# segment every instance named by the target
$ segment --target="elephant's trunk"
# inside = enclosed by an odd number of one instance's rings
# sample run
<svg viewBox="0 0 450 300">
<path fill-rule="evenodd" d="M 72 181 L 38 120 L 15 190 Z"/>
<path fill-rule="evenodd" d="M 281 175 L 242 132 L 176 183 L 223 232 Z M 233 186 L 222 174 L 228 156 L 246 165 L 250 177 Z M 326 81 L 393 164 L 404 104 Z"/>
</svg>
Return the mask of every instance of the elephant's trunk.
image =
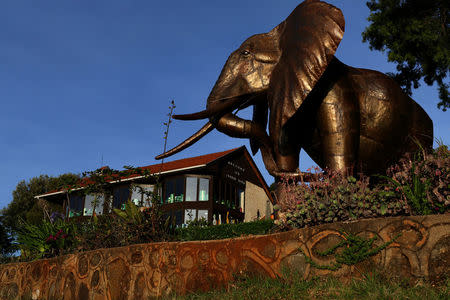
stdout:
<svg viewBox="0 0 450 300">
<path fill-rule="evenodd" d="M 202 128 L 190 137 L 183 142 L 181 143 L 177 146 L 155 157 L 157 160 L 165 158 L 173 155 L 181 151 L 190 146 L 196 142 L 201 138 L 207 134 L 214 129 L 213 124 L 212 126 L 211 122 L 207 122 Z"/>
<path fill-rule="evenodd" d="M 241 104 L 242 100 L 242 96 L 238 96 L 240 97 L 225 98 L 215 101 L 214 105 L 209 105 L 206 110 L 195 113 L 190 114 L 174 115 L 173 118 L 179 120 L 196 120 L 208 118 L 212 117 L 218 114 L 224 114 L 231 111 L 236 108 Z"/>
</svg>

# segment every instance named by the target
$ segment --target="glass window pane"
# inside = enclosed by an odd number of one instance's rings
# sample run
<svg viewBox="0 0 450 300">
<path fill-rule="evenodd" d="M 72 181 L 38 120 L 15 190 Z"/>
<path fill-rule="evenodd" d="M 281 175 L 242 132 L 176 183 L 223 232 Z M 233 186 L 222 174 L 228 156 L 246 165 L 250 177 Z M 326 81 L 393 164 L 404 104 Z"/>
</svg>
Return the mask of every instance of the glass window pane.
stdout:
<svg viewBox="0 0 450 300">
<path fill-rule="evenodd" d="M 226 194 L 226 184 L 225 182 L 221 182 L 220 185 L 220 197 L 219 195 L 220 202 L 218 203 L 225 204 Z"/>
<path fill-rule="evenodd" d="M 165 196 L 166 198 L 165 203 L 173 203 L 174 201 L 174 181 L 171 179 L 167 179 L 165 185 Z"/>
<path fill-rule="evenodd" d="M 155 187 L 154 185 L 141 185 L 142 188 L 144 193 L 143 196 L 143 206 L 148 207 L 150 207 L 152 204 L 153 195 Z"/>
<path fill-rule="evenodd" d="M 180 177 L 175 179 L 175 195 L 174 202 L 182 202 L 184 197 L 184 177 Z"/>
<path fill-rule="evenodd" d="M 184 197 L 184 179 L 183 177 L 179 177 L 177 178 L 167 179 L 165 183 L 165 192 L 166 202 L 164 203 L 171 203 L 182 202 Z"/>
<path fill-rule="evenodd" d="M 70 194 L 69 197 L 69 208 L 70 206 L 69 213 L 69 217 L 77 216 L 81 216 L 82 214 L 83 205 L 84 199 L 84 195 L 80 194 Z"/>
<path fill-rule="evenodd" d="M 230 198 L 231 190 L 231 186 L 227 181 L 226 185 L 225 198 L 225 203 L 223 203 L 227 206 L 229 206 Z"/>
<path fill-rule="evenodd" d="M 240 212 L 243 212 L 244 210 L 245 192 L 245 191 L 241 189 L 238 189 L 239 197 L 239 208 Z"/>
<path fill-rule="evenodd" d="M 104 195 L 102 194 L 89 194 L 85 196 L 83 215 L 84 216 L 92 216 L 93 214 L 94 208 L 95 206 L 95 213 L 98 215 L 102 215 L 103 213 Z"/>
<path fill-rule="evenodd" d="M 200 178 L 199 181 L 199 201 L 208 201 L 209 189 L 209 179 L 205 178 Z"/>
<path fill-rule="evenodd" d="M 138 185 L 134 186 L 133 187 L 131 193 L 131 198 L 130 198 L 133 203 L 138 206 L 142 206 L 142 190 L 140 186 Z"/>
<path fill-rule="evenodd" d="M 186 201 L 197 201 L 197 178 L 195 177 L 187 177 L 186 180 Z"/>
<path fill-rule="evenodd" d="M 180 211 L 176 211 L 174 212 L 174 216 L 177 228 L 178 227 L 182 225 L 182 223 L 183 212 L 181 209 Z"/>
<path fill-rule="evenodd" d="M 151 206 L 152 194 L 154 189 L 154 185 L 142 184 L 138 184 L 140 185 L 135 185 L 132 189 L 131 197 L 131 201 L 133 201 L 135 205 L 142 207 L 142 206 L 146 207 L 150 207 Z"/>
<path fill-rule="evenodd" d="M 185 210 L 184 223 L 189 223 L 187 222 L 191 221 L 195 220 L 196 216 L 196 209 L 187 209 Z"/>
<path fill-rule="evenodd" d="M 159 186 L 158 189 L 158 197 L 161 204 L 163 204 L 163 199 L 164 201 L 163 194 L 163 190 L 162 186 Z"/>
<path fill-rule="evenodd" d="M 196 219 L 200 220 L 205 219 L 203 220 L 208 221 L 208 210 L 198 210 L 198 218 Z"/>
<path fill-rule="evenodd" d="M 130 193 L 130 191 L 129 186 L 124 186 L 122 187 L 118 187 L 113 190 L 113 206 L 114 208 L 125 209 L 125 204 L 128 200 Z"/>
</svg>

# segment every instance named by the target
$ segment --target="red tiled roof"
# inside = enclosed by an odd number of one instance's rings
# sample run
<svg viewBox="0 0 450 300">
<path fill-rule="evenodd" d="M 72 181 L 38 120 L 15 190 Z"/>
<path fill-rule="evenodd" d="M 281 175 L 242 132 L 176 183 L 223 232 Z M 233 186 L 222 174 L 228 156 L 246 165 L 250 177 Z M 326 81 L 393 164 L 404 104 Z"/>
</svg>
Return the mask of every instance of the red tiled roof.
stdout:
<svg viewBox="0 0 450 300">
<path fill-rule="evenodd" d="M 198 166 L 199 167 L 210 163 L 216 160 L 243 147 L 241 147 L 220 152 L 208 154 L 200 156 L 193 157 L 167 162 L 141 167 L 139 168 L 143 170 L 148 170 L 152 174 L 165 173 L 173 171 L 186 169 Z M 58 190 L 43 194 L 35 197 L 42 197 L 62 192 L 64 190 Z M 134 174 L 126 177 L 121 177 L 120 180 L 135 178 L 142 176 L 138 174 Z M 92 183 L 89 178 L 85 178 L 81 184 L 81 187 L 85 186 Z M 113 182 L 120 179 L 118 178 L 113 178 L 107 181 Z M 99 169 L 105 169 L 109 167 L 103 167 Z"/>
<path fill-rule="evenodd" d="M 236 148 L 228 150 L 221 152 L 213 153 L 205 155 L 187 158 L 168 162 L 166 162 L 162 165 L 160 163 L 143 167 L 140 169 L 146 170 L 150 170 L 151 173 L 154 174 L 172 171 L 201 165 L 205 165 L 214 161 L 230 153 L 235 151 L 240 148 Z"/>
</svg>

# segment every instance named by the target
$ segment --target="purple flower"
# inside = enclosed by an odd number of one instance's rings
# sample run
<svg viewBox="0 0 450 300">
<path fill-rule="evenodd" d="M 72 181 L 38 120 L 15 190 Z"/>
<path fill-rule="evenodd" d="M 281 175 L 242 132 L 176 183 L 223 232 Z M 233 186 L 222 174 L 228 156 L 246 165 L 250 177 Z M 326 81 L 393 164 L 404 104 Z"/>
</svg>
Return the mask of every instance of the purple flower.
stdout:
<svg viewBox="0 0 450 300">
<path fill-rule="evenodd" d="M 59 212 L 54 212 L 50 215 L 50 219 L 51 223 L 54 223 L 58 218 L 62 220 L 64 220 L 65 217 L 64 214 L 63 214 Z"/>
</svg>

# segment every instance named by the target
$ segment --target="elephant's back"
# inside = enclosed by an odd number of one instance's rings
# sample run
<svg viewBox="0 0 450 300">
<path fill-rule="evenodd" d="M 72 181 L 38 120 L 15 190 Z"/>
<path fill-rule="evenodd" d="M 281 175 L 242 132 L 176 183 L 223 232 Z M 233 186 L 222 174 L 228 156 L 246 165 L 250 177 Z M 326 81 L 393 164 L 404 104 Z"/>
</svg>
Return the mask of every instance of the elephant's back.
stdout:
<svg viewBox="0 0 450 300">
<path fill-rule="evenodd" d="M 380 164 L 388 164 L 398 159 L 403 153 L 417 150 L 417 145 L 414 138 L 426 148 L 431 148 L 433 139 L 433 128 L 432 121 L 423 109 L 416 102 L 403 92 L 399 85 L 390 77 L 380 72 L 364 69 L 358 69 L 349 67 L 349 74 L 359 102 L 361 123 L 360 132 L 360 157 L 363 161 L 366 157 L 378 157 L 380 160 Z"/>
</svg>

